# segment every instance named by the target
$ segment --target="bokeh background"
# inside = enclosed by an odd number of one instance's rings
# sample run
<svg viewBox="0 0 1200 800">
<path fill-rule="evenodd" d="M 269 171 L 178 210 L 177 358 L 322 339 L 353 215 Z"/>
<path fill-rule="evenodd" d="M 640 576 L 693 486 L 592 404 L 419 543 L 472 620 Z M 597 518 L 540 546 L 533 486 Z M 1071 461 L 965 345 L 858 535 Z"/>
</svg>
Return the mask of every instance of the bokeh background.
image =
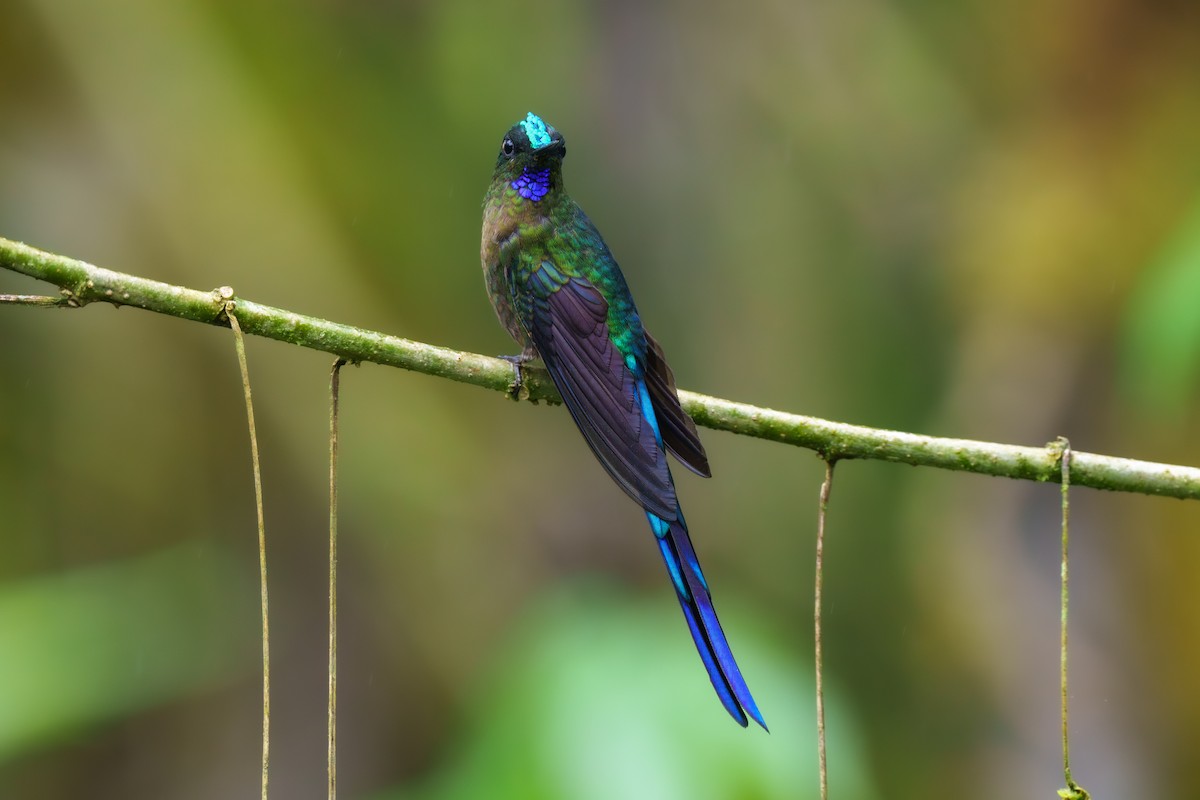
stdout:
<svg viewBox="0 0 1200 800">
<path fill-rule="evenodd" d="M 228 283 L 247 299 L 484 354 L 513 352 L 486 301 L 478 266 L 480 203 L 503 131 L 532 109 L 567 135 L 567 185 L 605 233 L 684 388 L 874 427 L 1037 445 L 1066 434 L 1077 449 L 1184 464 L 1200 464 L 1197 366 L 1200 362 L 1200 5 L 1183 2 L 718 2 L 504 3 L 8 0 L 0 9 L 0 235 L 123 271 L 205 290 Z M 598 469 L 565 413 L 425 376 L 365 364 L 343 377 L 339 787 L 344 798 L 794 798 L 816 796 L 811 627 L 812 559 L 820 462 L 808 451 L 707 431 L 714 480 L 679 474 L 680 492 L 731 640 L 773 732 L 738 730 L 713 698 L 640 515 Z M 240 384 L 229 331 L 96 305 L 77 312 L 0 307 L 0 796 L 7 798 L 255 797 L 258 790 L 260 664 L 253 494 Z M 840 798 L 1051 797 L 1061 784 L 1058 723 L 1058 488 L 863 461 L 839 467 L 825 557 L 831 787 Z M 1073 768 L 1098 798 L 1187 796 L 1200 780 L 1194 749 L 1200 732 L 1200 503 L 1073 491 Z M 248 344 L 264 467 L 272 611 L 274 796 L 324 797 L 327 355 L 256 339 Z M 47 288 L 0 272 L 0 293 Z"/>
</svg>

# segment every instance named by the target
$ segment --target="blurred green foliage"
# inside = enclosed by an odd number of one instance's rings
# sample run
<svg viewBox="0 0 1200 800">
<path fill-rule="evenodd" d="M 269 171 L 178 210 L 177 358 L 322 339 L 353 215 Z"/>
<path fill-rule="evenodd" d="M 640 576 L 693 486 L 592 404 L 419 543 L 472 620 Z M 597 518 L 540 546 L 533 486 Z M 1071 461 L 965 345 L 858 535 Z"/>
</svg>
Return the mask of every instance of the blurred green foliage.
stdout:
<svg viewBox="0 0 1200 800">
<path fill-rule="evenodd" d="M 243 583 L 252 576 L 238 570 L 228 557 L 220 557 L 207 543 L 200 541 L 142 556 L 6 584 L 0 594 L 0 695 L 0 759 L 9 759 L 31 748 L 71 734 L 117 715 L 128 714 L 213 685 L 231 675 L 237 661 L 254 651 L 254 621 L 243 618 L 219 587 Z"/>
<path fill-rule="evenodd" d="M 1200 197 L 1197 205 L 1181 225 L 1171 241 L 1166 243 L 1161 257 L 1150 265 L 1137 293 L 1131 300 L 1125 332 L 1124 385 L 1129 388 L 1135 401 L 1168 413 L 1172 421 L 1184 420 L 1196 395 L 1197 376 L 1200 371 L 1200 315 L 1197 311 L 1197 301 L 1200 297 Z"/>
<path fill-rule="evenodd" d="M 565 592 L 550 593 L 510 636 L 493 674 L 472 700 L 476 713 L 445 767 L 419 790 L 379 796 L 431 799 L 471 797 L 578 798 L 644 797 L 667 798 L 759 798 L 816 796 L 816 761 L 798 755 L 816 753 L 815 729 L 790 723 L 808 713 L 813 699 L 795 679 L 795 663 L 785 654 L 760 645 L 750 620 L 742 614 L 740 651 L 756 661 L 755 689 L 769 697 L 782 723 L 767 742 L 734 726 L 712 726 L 709 705 L 697 701 L 707 678 L 702 674 L 692 679 L 692 655 L 683 646 L 675 611 L 665 604 L 624 599 L 614 587 L 581 583 Z M 831 743 L 841 791 L 858 798 L 871 798 L 862 754 L 849 726 L 838 725 Z"/>
<path fill-rule="evenodd" d="M 0 7 L 0 235 L 107 266 L 201 289 L 227 284 L 256 301 L 485 354 L 512 351 L 485 298 L 478 264 L 479 206 L 503 131 L 532 109 L 566 134 L 568 187 L 606 235 L 684 388 L 859 423 L 1031 445 L 1065 434 L 1079 450 L 1200 464 L 1194 305 L 1200 114 L 1200 5 L 1183 3 L 694 3 L 267 2 L 15 0 Z M 343 797 L 530 796 L 497 762 L 539 771 L 546 793 L 580 791 L 599 751 L 614 783 L 642 776 L 641 796 L 797 797 L 812 791 L 811 562 L 820 463 L 805 452 L 708 432 L 713 481 L 679 475 L 681 496 L 729 635 L 773 734 L 737 731 L 710 694 L 639 513 L 607 482 L 561 409 L 533 408 L 448 382 L 365 365 L 343 377 L 340 787 Z M 79 312 L 0 308 L 0 669 L 5 707 L 27 709 L 1 722 L 0 798 L 247 797 L 257 787 L 259 691 L 253 497 L 240 388 L 228 331 L 94 306 Z M 1058 489 L 870 463 L 839 466 L 825 554 L 832 786 L 890 797 L 1045 797 L 1058 787 Z M 1097 797 L 1171 796 L 1198 782 L 1192 743 L 1200 727 L 1197 504 L 1076 491 L 1073 500 L 1073 772 Z M 254 340 L 248 344 L 264 463 L 273 618 L 273 790 L 278 797 L 319 796 L 324 785 L 326 397 L 329 357 Z M 45 289 L 0 273 L 0 292 Z M 598 600 L 587 593 L 597 574 L 611 581 Z"/>
</svg>

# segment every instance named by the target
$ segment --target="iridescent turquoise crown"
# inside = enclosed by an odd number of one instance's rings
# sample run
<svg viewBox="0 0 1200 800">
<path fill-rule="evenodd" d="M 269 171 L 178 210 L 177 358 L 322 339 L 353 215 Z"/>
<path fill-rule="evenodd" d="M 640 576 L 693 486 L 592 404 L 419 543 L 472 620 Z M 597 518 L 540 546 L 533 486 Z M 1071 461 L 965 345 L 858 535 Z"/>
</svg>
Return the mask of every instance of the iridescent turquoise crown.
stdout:
<svg viewBox="0 0 1200 800">
<path fill-rule="evenodd" d="M 549 128 L 541 118 L 530 111 L 524 120 L 519 123 L 527 136 L 532 149 L 538 150 L 551 144 L 551 136 Z"/>
</svg>

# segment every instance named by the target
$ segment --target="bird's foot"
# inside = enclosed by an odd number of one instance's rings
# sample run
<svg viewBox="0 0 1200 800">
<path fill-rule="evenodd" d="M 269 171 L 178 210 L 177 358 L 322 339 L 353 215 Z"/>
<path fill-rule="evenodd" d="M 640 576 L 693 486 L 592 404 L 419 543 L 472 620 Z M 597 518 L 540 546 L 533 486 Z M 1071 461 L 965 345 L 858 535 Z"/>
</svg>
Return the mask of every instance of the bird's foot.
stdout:
<svg viewBox="0 0 1200 800">
<path fill-rule="evenodd" d="M 502 355 L 497 357 L 512 364 L 514 374 L 514 378 L 507 391 L 507 396 L 514 401 L 518 401 L 522 399 L 528 399 L 529 395 L 528 389 L 524 385 L 522 366 L 536 358 L 535 354 L 527 350 L 517 355 Z"/>
</svg>

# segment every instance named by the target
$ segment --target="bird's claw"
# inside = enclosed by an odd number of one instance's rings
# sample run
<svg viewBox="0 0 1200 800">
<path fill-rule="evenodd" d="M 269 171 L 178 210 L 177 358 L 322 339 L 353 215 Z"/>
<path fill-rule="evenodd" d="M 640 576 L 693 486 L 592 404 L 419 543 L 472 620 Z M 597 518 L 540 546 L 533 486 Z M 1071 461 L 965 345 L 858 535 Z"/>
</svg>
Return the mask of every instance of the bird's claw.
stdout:
<svg viewBox="0 0 1200 800">
<path fill-rule="evenodd" d="M 524 384 L 522 366 L 532 360 L 535 356 L 525 353 L 515 355 L 502 355 L 498 358 L 511 363 L 514 374 L 514 378 L 506 393 L 509 398 L 515 401 L 529 398 L 529 393 Z"/>
</svg>

